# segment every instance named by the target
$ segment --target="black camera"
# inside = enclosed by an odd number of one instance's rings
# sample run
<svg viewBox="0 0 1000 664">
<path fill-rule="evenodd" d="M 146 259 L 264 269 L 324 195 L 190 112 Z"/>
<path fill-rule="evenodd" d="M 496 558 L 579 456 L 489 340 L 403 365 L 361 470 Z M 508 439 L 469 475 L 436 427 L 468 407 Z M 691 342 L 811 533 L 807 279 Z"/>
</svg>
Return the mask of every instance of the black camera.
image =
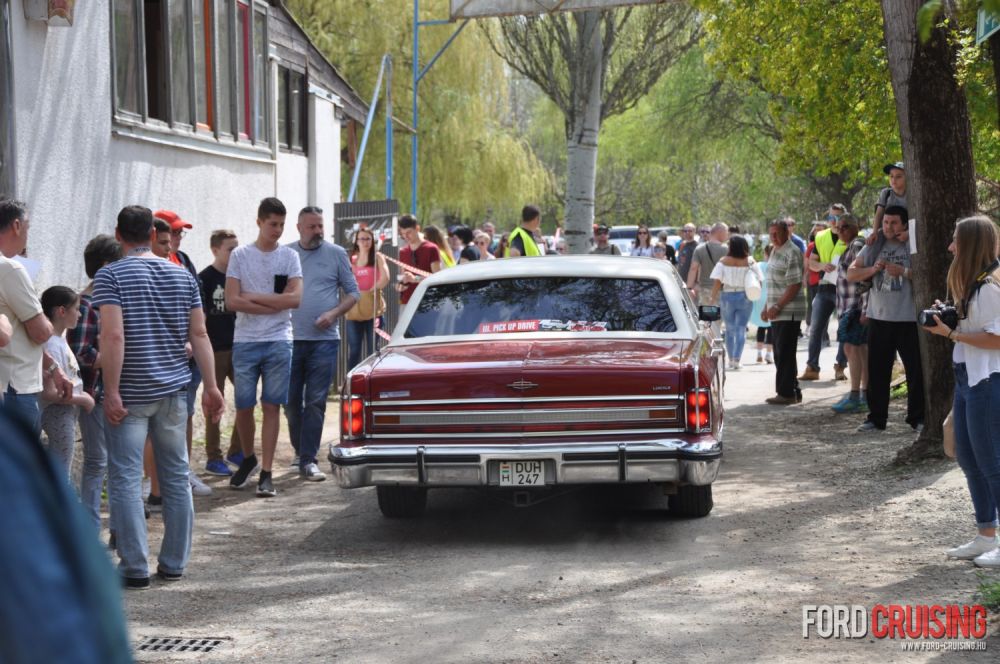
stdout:
<svg viewBox="0 0 1000 664">
<path fill-rule="evenodd" d="M 958 327 L 959 319 L 957 310 L 953 305 L 943 304 L 931 307 L 922 311 L 918 314 L 918 321 L 921 326 L 928 327 L 933 327 L 937 324 L 933 317 L 936 315 L 944 325 L 954 330 Z"/>
</svg>

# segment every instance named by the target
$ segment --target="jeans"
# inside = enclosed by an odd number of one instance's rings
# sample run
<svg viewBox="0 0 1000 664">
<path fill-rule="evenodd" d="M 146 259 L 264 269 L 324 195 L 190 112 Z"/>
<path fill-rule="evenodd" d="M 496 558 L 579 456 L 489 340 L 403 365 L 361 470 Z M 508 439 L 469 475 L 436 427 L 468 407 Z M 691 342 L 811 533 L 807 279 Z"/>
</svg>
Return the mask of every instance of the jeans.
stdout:
<svg viewBox="0 0 1000 664">
<path fill-rule="evenodd" d="M 190 555 L 194 517 L 186 443 L 187 401 L 186 389 L 152 403 L 128 406 L 129 413 L 118 426 L 106 423 L 109 469 L 109 501 L 116 528 L 117 548 L 121 560 L 120 569 L 123 575 L 130 578 L 141 578 L 149 576 L 147 559 L 149 552 L 142 497 L 143 451 L 147 433 L 151 436 L 163 504 L 164 534 L 158 558 L 159 568 L 166 573 L 182 574 Z"/>
<path fill-rule="evenodd" d="M 83 465 L 81 477 L 80 492 L 81 501 L 97 532 L 101 531 L 100 510 L 103 486 L 107 465 L 106 421 L 104 416 L 103 403 L 98 403 L 90 413 L 80 410 L 79 419 L 83 450 Z"/>
<path fill-rule="evenodd" d="M 9 385 L 3 399 L 2 406 L 3 410 L 8 416 L 19 420 L 35 433 L 36 437 L 40 437 L 41 429 L 41 417 L 37 393 L 24 394 L 17 392 Z"/>
<path fill-rule="evenodd" d="M 917 324 L 913 322 L 892 322 L 869 319 L 868 355 L 869 375 L 867 398 L 870 411 L 867 419 L 881 429 L 885 428 L 887 423 L 890 394 L 891 373 L 897 351 L 904 366 L 907 383 L 907 423 L 914 427 L 924 422 L 924 398 L 922 368 L 920 356 Z"/>
<path fill-rule="evenodd" d="M 998 523 L 997 512 L 1000 501 L 1000 373 L 996 373 L 969 388 L 966 364 L 954 364 L 955 380 L 955 390 L 953 408 L 953 419 L 957 462 L 965 474 L 973 506 L 977 528 L 997 527 Z"/>
<path fill-rule="evenodd" d="M 316 455 L 319 449 L 323 428 L 328 393 L 336 369 L 339 341 L 294 341 L 288 400 L 285 409 L 292 446 L 300 460 L 300 467 L 316 462 Z"/>
<path fill-rule="evenodd" d="M 48 440 L 48 452 L 57 462 L 58 467 L 64 472 L 65 478 L 69 482 L 75 449 L 76 433 L 77 407 L 72 405 L 54 403 L 46 406 L 41 413 L 41 424 Z"/>
<path fill-rule="evenodd" d="M 187 409 L 187 415 L 190 419 L 195 414 L 197 405 L 197 393 L 202 381 L 202 375 L 198 366 L 193 360 L 189 362 L 192 377 L 190 382 L 187 387 L 187 399 L 186 403 Z"/>
<path fill-rule="evenodd" d="M 287 403 L 290 378 L 289 374 L 293 345 L 291 341 L 267 341 L 263 342 L 234 342 L 232 357 L 234 376 L 235 406 L 237 410 L 244 410 L 256 406 L 258 381 L 262 381 L 261 402 L 275 405 L 283 405 Z"/>
<path fill-rule="evenodd" d="M 775 370 L 775 386 L 776 392 L 779 396 L 796 398 L 800 392 L 797 376 L 797 364 L 796 351 L 800 328 L 800 321 L 791 321 L 781 320 L 771 322 L 771 327 L 773 338 Z"/>
<path fill-rule="evenodd" d="M 357 366 L 365 356 L 365 351 L 369 354 L 374 353 L 379 339 L 374 337 L 374 319 L 366 321 L 346 321 L 346 332 L 349 349 L 348 363 L 347 368 L 349 370 Z"/>
<path fill-rule="evenodd" d="M 748 299 L 743 291 L 725 292 L 721 292 L 721 309 L 725 327 L 724 337 L 727 354 L 732 361 L 740 362 L 746 339 L 746 329 L 754 304 Z"/>
<path fill-rule="evenodd" d="M 812 311 L 810 321 L 810 335 L 808 347 L 807 366 L 819 372 L 819 358 L 824 334 L 827 330 L 830 318 L 836 309 L 836 288 L 829 285 L 821 285 L 816 289 L 816 294 L 812 301 Z M 837 362 L 841 367 L 846 366 L 847 360 L 843 348 L 843 344 L 838 344 Z"/>
</svg>

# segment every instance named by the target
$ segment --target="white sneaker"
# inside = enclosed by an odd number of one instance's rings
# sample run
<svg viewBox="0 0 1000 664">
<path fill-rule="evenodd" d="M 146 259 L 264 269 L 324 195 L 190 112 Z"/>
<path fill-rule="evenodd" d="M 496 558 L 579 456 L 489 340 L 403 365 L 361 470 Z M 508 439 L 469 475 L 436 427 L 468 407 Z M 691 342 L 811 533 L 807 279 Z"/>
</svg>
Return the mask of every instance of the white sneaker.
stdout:
<svg viewBox="0 0 1000 664">
<path fill-rule="evenodd" d="M 317 464 L 313 463 L 309 463 L 304 468 L 300 470 L 301 477 L 308 481 L 318 482 L 326 479 L 326 475 L 320 470 Z"/>
<path fill-rule="evenodd" d="M 193 495 L 202 496 L 207 496 L 212 494 L 212 489 L 203 482 L 196 474 L 189 470 L 189 481 Z"/>
<path fill-rule="evenodd" d="M 972 562 L 976 567 L 991 567 L 1000 569 L 1000 547 L 999 547 L 974 558 Z"/>
<path fill-rule="evenodd" d="M 975 566 L 979 567 L 994 568 L 1000 568 L 1000 548 L 996 548 L 980 555 L 973 560 Z"/>
<path fill-rule="evenodd" d="M 997 537 L 989 537 L 977 535 L 973 540 L 963 545 L 951 549 L 946 552 L 949 558 L 964 560 L 971 560 L 976 559 L 987 553 L 997 553 L 997 559 L 996 565 L 1000 565 L 1000 553 L 996 550 L 1000 543 Z"/>
</svg>

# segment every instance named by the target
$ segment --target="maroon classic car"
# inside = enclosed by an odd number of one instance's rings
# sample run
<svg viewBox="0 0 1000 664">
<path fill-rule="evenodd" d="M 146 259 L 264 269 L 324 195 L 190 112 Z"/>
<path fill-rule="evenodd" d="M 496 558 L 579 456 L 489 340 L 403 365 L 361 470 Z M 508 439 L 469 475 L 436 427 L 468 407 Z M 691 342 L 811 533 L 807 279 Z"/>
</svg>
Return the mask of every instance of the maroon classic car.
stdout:
<svg viewBox="0 0 1000 664">
<path fill-rule="evenodd" d="M 386 347 L 350 372 L 341 393 L 341 437 L 328 456 L 342 487 L 376 486 L 380 510 L 388 517 L 418 516 L 424 509 L 429 488 L 476 487 L 499 493 L 519 505 L 531 504 L 544 495 L 581 485 L 654 483 L 663 487 L 671 512 L 686 516 L 706 516 L 712 508 L 712 485 L 721 464 L 723 423 L 721 350 L 708 325 L 703 323 L 672 264 L 648 258 L 581 256 L 558 256 L 477 262 L 443 270 L 421 282 Z M 718 308 L 702 307 L 704 320 L 718 319 Z"/>
</svg>

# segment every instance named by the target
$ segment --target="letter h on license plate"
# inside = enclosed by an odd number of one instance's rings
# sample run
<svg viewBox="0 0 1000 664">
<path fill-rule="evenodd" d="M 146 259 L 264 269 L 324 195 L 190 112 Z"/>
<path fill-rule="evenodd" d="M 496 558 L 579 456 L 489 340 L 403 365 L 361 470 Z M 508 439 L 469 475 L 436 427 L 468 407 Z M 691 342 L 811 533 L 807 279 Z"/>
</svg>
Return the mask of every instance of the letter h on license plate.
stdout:
<svg viewBox="0 0 1000 664">
<path fill-rule="evenodd" d="M 516 487 L 545 486 L 544 460 L 527 460 L 525 461 L 499 461 L 499 486 Z"/>
</svg>

